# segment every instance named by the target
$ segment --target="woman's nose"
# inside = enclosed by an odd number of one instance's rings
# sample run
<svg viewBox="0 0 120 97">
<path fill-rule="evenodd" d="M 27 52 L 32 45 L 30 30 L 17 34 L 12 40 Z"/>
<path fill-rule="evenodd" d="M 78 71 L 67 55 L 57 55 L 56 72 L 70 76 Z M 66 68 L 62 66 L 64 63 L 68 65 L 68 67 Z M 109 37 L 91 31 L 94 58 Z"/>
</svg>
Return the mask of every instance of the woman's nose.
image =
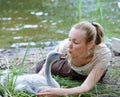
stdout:
<svg viewBox="0 0 120 97">
<path fill-rule="evenodd" d="M 72 41 L 69 41 L 68 48 L 71 49 L 73 48 L 73 44 Z"/>
</svg>

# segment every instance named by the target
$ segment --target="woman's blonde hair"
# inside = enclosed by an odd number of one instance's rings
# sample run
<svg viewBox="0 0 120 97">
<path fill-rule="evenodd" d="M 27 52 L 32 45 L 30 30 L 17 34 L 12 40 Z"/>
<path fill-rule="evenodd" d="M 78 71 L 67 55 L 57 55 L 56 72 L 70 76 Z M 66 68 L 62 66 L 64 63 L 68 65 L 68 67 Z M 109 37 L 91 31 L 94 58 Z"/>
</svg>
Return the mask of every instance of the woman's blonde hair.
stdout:
<svg viewBox="0 0 120 97">
<path fill-rule="evenodd" d="M 82 21 L 84 22 L 81 22 L 77 24 L 76 23 L 73 27 L 76 29 L 86 31 L 86 43 L 90 43 L 89 42 L 94 40 L 95 44 L 97 45 L 101 43 L 103 38 L 103 29 L 101 25 L 99 23 L 93 22 L 92 23 L 87 21 Z"/>
</svg>

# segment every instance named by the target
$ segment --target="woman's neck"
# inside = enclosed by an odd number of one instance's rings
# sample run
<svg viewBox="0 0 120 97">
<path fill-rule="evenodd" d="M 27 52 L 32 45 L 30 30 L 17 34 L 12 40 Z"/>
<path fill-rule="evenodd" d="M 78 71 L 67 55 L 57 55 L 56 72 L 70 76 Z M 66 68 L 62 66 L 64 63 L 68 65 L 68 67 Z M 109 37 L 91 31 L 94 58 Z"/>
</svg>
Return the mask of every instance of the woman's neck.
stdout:
<svg viewBox="0 0 120 97">
<path fill-rule="evenodd" d="M 89 54 L 85 57 L 81 57 L 79 56 L 75 58 L 72 59 L 71 57 L 71 64 L 77 67 L 80 67 L 85 65 L 89 63 L 92 59 L 94 55 L 94 53 L 91 53 Z"/>
</svg>

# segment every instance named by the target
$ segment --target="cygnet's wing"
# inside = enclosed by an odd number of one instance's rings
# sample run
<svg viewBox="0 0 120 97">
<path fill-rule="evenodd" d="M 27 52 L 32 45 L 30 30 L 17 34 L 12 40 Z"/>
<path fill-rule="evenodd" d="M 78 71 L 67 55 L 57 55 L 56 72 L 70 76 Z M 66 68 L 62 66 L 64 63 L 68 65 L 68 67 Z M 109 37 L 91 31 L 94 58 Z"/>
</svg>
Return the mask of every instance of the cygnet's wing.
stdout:
<svg viewBox="0 0 120 97">
<path fill-rule="evenodd" d="M 37 74 L 28 74 L 26 75 L 21 75 L 17 77 L 16 76 L 15 85 L 15 91 L 24 91 L 30 93 L 36 93 L 43 88 L 47 86 L 48 88 L 46 81 L 44 77 Z"/>
</svg>

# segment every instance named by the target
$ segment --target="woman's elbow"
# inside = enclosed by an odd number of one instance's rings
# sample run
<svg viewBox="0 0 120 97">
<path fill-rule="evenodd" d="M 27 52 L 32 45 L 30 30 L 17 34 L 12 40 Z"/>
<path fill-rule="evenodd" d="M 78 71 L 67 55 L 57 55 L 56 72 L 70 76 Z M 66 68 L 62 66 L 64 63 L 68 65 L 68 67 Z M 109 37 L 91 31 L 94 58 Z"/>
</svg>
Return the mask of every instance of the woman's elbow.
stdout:
<svg viewBox="0 0 120 97">
<path fill-rule="evenodd" d="M 93 87 L 88 86 L 84 86 L 83 88 L 85 93 L 90 91 L 92 88 Z"/>
<path fill-rule="evenodd" d="M 85 87 L 85 92 L 89 92 L 91 89 L 89 87 Z"/>
</svg>

